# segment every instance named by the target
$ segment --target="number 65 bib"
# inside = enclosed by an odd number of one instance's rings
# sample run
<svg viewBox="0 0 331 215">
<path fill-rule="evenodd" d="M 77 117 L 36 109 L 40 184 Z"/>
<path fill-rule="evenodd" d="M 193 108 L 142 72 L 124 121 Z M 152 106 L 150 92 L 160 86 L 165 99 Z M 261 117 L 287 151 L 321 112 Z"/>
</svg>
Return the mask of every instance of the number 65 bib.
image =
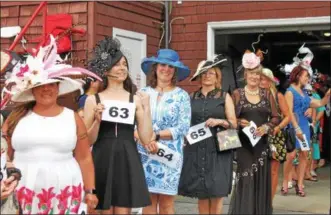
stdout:
<svg viewBox="0 0 331 215">
<path fill-rule="evenodd" d="M 135 103 L 124 102 L 111 100 L 107 100 L 103 101 L 105 108 L 105 109 L 102 114 L 102 120 L 107 121 L 120 123 L 129 124 L 134 124 L 136 105 L 135 107 Z"/>
<path fill-rule="evenodd" d="M 193 144 L 203 140 L 212 136 L 212 134 L 210 130 L 210 128 L 205 126 L 205 122 L 204 122 L 202 123 L 201 123 L 191 127 L 190 128 L 187 135 L 186 134 L 186 138 L 189 143 L 189 144 Z"/>
</svg>

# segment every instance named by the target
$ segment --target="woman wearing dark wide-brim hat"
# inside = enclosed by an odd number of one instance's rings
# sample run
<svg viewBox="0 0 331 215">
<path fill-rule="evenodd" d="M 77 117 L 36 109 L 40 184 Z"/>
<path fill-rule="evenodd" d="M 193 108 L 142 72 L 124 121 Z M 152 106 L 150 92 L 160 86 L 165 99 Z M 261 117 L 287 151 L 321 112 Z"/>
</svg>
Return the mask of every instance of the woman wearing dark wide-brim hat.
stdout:
<svg viewBox="0 0 331 215">
<path fill-rule="evenodd" d="M 187 144 L 184 148 L 184 162 L 179 187 L 179 194 L 186 197 L 198 198 L 198 206 L 200 214 L 221 214 L 222 208 L 222 199 L 231 193 L 232 183 L 232 171 L 233 155 L 232 150 L 218 151 L 217 146 L 217 131 L 222 131 L 232 126 L 237 127 L 234 105 L 231 96 L 223 90 L 221 86 L 222 74 L 221 69 L 227 60 L 223 55 L 218 55 L 212 60 L 203 61 L 199 63 L 198 68 L 191 80 L 199 80 L 202 88 L 191 94 L 191 100 L 192 116 L 191 125 L 194 126 L 205 122 L 205 126 L 209 127 L 213 136 L 193 144 Z"/>
</svg>

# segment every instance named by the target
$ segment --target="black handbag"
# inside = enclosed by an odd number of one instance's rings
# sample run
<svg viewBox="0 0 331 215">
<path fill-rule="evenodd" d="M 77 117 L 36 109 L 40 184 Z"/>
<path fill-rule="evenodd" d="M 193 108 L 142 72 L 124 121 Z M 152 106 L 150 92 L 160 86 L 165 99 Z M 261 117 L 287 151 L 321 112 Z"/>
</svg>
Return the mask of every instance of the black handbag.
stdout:
<svg viewBox="0 0 331 215">
<path fill-rule="evenodd" d="M 296 142 L 296 133 L 294 128 L 288 128 L 284 130 L 286 135 L 286 141 L 285 141 L 287 152 L 289 153 L 294 151 L 296 147 L 295 148 Z"/>
</svg>

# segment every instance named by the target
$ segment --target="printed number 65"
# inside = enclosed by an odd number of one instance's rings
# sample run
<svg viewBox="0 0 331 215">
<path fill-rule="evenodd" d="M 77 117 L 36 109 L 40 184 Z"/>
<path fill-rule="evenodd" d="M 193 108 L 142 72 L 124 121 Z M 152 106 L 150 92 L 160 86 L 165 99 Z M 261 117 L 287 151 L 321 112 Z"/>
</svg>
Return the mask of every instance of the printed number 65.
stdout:
<svg viewBox="0 0 331 215">
<path fill-rule="evenodd" d="M 195 131 L 190 134 L 190 135 L 192 139 L 197 139 L 200 135 L 200 137 L 205 135 L 206 134 L 206 130 L 205 132 L 204 128 L 199 129 L 196 133 Z"/>
</svg>

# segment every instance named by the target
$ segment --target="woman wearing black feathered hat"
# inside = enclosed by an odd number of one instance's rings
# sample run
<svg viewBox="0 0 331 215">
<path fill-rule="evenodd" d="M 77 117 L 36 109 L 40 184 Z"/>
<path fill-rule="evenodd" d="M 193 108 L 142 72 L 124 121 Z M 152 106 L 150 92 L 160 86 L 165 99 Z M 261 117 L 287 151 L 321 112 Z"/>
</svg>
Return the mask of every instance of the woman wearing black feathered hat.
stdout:
<svg viewBox="0 0 331 215">
<path fill-rule="evenodd" d="M 103 91 L 95 95 L 89 96 L 86 100 L 84 111 L 84 121 L 89 131 L 88 135 L 93 147 L 92 151 L 95 168 L 96 189 L 89 192 L 95 192 L 99 200 L 96 210 L 112 210 L 105 213 L 120 214 L 129 214 L 132 208 L 144 207 L 151 204 L 142 166 L 134 138 L 134 122 L 121 123 L 112 119 L 106 121 L 104 117 L 109 110 L 107 105 L 103 105 L 110 101 L 116 101 L 115 107 L 119 103 L 124 103 L 128 106 L 130 102 L 135 104 L 135 109 L 130 113 L 124 109 L 119 109 L 119 115 L 133 114 L 137 125 L 137 129 L 140 134 L 142 143 L 147 145 L 152 137 L 151 113 L 149 103 L 149 95 L 139 92 L 134 96 L 132 81 L 129 76 L 129 71 L 127 59 L 120 49 L 120 42 L 110 37 L 107 37 L 98 43 L 94 50 L 95 56 L 89 63 L 89 69 L 103 77 L 105 87 Z"/>
</svg>

